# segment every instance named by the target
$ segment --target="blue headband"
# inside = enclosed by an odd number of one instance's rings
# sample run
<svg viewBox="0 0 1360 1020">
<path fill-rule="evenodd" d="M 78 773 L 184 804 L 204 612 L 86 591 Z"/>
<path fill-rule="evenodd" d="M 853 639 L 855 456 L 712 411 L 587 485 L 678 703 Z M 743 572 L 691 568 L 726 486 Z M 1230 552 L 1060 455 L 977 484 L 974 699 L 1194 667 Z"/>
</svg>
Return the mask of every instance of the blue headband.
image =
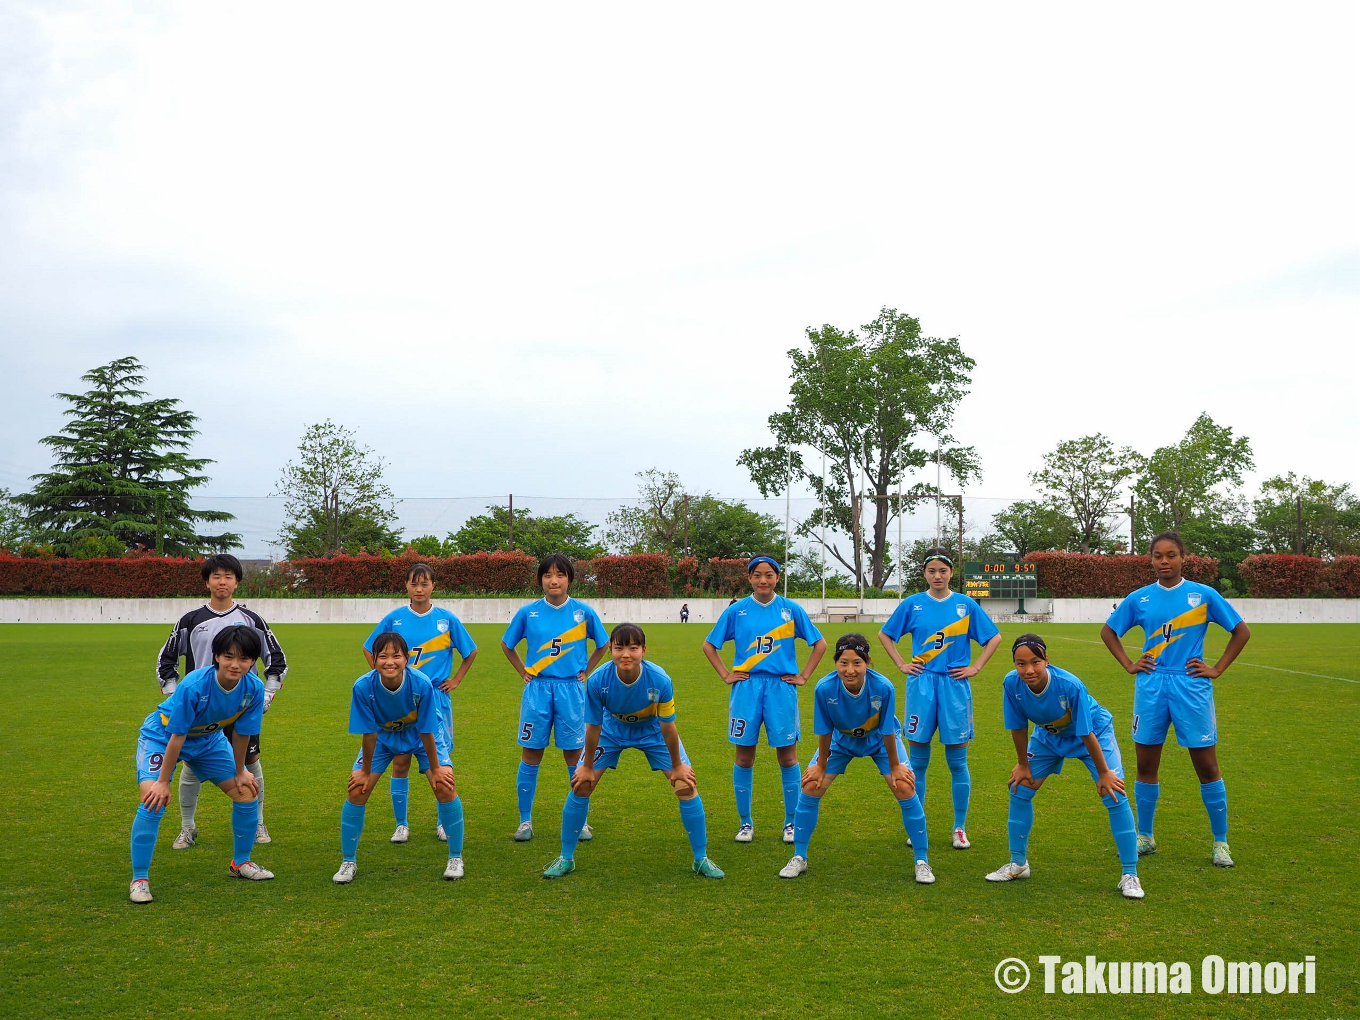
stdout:
<svg viewBox="0 0 1360 1020">
<path fill-rule="evenodd" d="M 761 563 L 769 564 L 777 574 L 781 573 L 780 567 L 777 561 L 769 556 L 761 555 L 755 557 L 748 561 L 747 567 L 748 575 Z"/>
<path fill-rule="evenodd" d="M 949 556 L 941 553 L 936 553 L 926 557 L 923 563 L 923 567 L 933 560 L 941 560 L 952 568 L 953 562 Z"/>
</svg>

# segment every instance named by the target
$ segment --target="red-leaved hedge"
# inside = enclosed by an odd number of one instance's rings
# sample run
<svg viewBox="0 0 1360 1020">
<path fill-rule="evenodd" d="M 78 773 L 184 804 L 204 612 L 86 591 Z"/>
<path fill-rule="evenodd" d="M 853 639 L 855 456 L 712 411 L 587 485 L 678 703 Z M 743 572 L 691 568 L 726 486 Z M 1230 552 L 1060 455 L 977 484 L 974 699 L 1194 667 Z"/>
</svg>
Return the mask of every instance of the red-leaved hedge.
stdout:
<svg viewBox="0 0 1360 1020">
<path fill-rule="evenodd" d="M 203 595 L 204 587 L 200 571 L 202 561 L 177 558 L 144 557 L 104 559 L 39 559 L 0 555 L 0 595 L 63 595 L 114 598 L 137 598 Z"/>
<path fill-rule="evenodd" d="M 663 554 L 639 554 L 627 556 L 604 556 L 577 564 L 578 570 L 593 576 L 596 595 L 604 597 L 668 597 L 671 593 L 669 557 Z"/>
<path fill-rule="evenodd" d="M 1250 596 L 1258 598 L 1303 598 L 1318 595 L 1323 591 L 1327 564 L 1319 558 L 1292 554 L 1257 554 L 1246 557 L 1239 565 L 1239 573 L 1246 585 Z"/>
<path fill-rule="evenodd" d="M 731 595 L 744 594 L 748 589 L 746 566 L 748 558 L 726 559 L 714 558 L 702 562 L 692 556 L 678 560 L 674 572 L 674 590 L 682 596 L 699 597 L 709 595 L 726 597 Z"/>
<path fill-rule="evenodd" d="M 1324 579 L 1327 592 L 1334 597 L 1343 598 L 1360 598 L 1360 556 L 1339 556 L 1328 565 Z"/>
<path fill-rule="evenodd" d="M 1155 581 L 1156 576 L 1148 556 L 1105 555 L 1059 552 L 1036 552 L 1026 556 L 1025 561 L 1037 563 L 1037 584 L 1055 598 L 1121 598 L 1132 591 Z M 1189 553 L 1185 558 L 1184 575 L 1191 580 L 1212 585 L 1218 575 L 1218 560 Z"/>
</svg>

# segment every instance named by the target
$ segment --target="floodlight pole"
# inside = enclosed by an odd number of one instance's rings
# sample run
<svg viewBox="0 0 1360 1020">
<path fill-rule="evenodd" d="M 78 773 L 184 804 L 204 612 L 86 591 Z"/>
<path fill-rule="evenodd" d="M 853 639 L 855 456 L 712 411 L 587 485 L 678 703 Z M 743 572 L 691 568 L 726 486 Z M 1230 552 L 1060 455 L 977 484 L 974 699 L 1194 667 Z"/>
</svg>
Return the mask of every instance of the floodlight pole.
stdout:
<svg viewBox="0 0 1360 1020">
<path fill-rule="evenodd" d="M 508 509 L 509 513 L 508 522 L 508 548 L 513 551 L 514 547 L 513 528 L 514 514 L 513 493 L 509 493 Z"/>
<path fill-rule="evenodd" d="M 788 593 L 789 550 L 790 540 L 791 498 L 792 468 L 792 448 L 788 450 L 787 464 L 786 487 L 786 513 L 784 559 L 782 570 L 783 576 L 783 595 L 787 599 Z"/>
<path fill-rule="evenodd" d="M 821 571 L 822 593 L 822 615 L 827 615 L 826 596 L 826 513 L 824 504 L 821 508 Z M 822 475 L 821 502 L 825 504 L 826 458 L 826 452 L 822 450 Z"/>
<path fill-rule="evenodd" d="M 898 509 L 898 541 L 899 571 L 898 602 L 902 600 L 905 581 L 904 572 L 905 560 L 903 548 L 903 489 L 904 483 L 903 478 L 904 472 L 900 471 L 899 476 Z"/>
</svg>

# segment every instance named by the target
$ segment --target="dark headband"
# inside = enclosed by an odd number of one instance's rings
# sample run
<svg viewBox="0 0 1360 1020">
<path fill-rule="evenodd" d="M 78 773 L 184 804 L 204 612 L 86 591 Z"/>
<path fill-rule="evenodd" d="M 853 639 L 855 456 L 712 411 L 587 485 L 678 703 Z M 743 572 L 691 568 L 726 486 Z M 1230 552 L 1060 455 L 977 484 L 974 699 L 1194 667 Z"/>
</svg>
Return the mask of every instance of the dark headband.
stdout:
<svg viewBox="0 0 1360 1020">
<path fill-rule="evenodd" d="M 781 573 L 780 567 L 777 561 L 769 556 L 761 555 L 753 558 L 748 562 L 747 566 L 748 574 L 752 572 L 759 564 L 764 563 L 770 565 L 777 575 Z"/>
<path fill-rule="evenodd" d="M 846 650 L 854 650 L 865 660 L 869 659 L 869 648 L 867 640 L 862 639 L 858 641 L 848 640 L 844 637 L 837 642 L 836 649 L 836 657 L 838 658 L 840 653 Z"/>
<path fill-rule="evenodd" d="M 953 562 L 950 557 L 942 553 L 936 553 L 926 557 L 923 562 L 922 566 L 924 566 L 933 560 L 940 560 L 944 562 L 952 568 Z"/>
<path fill-rule="evenodd" d="M 1034 635 L 1022 635 L 1015 640 L 1012 647 L 1012 657 L 1017 648 L 1022 647 L 1027 647 L 1041 658 L 1047 660 L 1046 646 L 1042 639 Z"/>
</svg>

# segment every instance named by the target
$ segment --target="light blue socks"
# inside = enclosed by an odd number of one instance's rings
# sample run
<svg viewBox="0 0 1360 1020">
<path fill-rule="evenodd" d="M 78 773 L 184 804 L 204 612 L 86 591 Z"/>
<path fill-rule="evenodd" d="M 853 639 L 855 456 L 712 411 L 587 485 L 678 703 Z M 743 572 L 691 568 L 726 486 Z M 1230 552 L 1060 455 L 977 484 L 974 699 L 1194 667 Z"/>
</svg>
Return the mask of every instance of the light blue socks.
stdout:
<svg viewBox="0 0 1360 1020">
<path fill-rule="evenodd" d="M 517 777 L 518 808 L 521 823 L 531 821 L 539 769 L 539 765 L 532 765 L 520 761 Z"/>
<path fill-rule="evenodd" d="M 914 796 L 907 800 L 899 801 L 904 828 L 910 838 L 917 861 L 928 861 L 928 841 L 925 815 L 918 796 Z"/>
<path fill-rule="evenodd" d="M 130 846 L 133 880 L 144 880 L 149 878 L 149 868 L 152 858 L 160 824 L 164 814 L 164 808 L 154 814 L 139 803 L 132 826 Z"/>
<path fill-rule="evenodd" d="M 1209 817 L 1209 821 L 1214 841 L 1227 842 L 1227 801 L 1224 780 L 1221 778 L 1213 783 L 1201 784 L 1200 790 L 1203 802 Z"/>
<path fill-rule="evenodd" d="M 460 796 L 456 798 L 449 802 L 436 802 L 439 823 L 444 829 L 447 838 L 448 854 L 450 858 L 462 856 L 464 837 L 464 813 Z"/>
<path fill-rule="evenodd" d="M 342 804 L 341 821 L 341 832 L 342 860 L 355 863 L 357 848 L 364 825 L 366 806 L 352 803 L 347 800 Z"/>
<path fill-rule="evenodd" d="M 945 747 L 946 762 L 951 774 L 954 811 L 954 829 L 965 829 L 970 797 L 971 785 L 970 775 L 967 764 L 967 746 Z"/>
<path fill-rule="evenodd" d="M 802 770 L 796 761 L 793 765 L 781 766 L 781 779 L 785 808 L 784 827 L 795 823 L 795 817 L 798 806 L 801 789 L 801 780 Z"/>
<path fill-rule="evenodd" d="M 1137 835 L 1132 810 L 1127 796 L 1121 797 L 1116 794 L 1101 797 L 1109 813 L 1109 821 L 1124 874 L 1137 874 Z"/>
<path fill-rule="evenodd" d="M 821 797 L 808 795 L 806 792 L 800 791 L 795 814 L 795 854 L 807 859 L 809 845 L 812 834 L 816 827 L 819 813 Z"/>
<path fill-rule="evenodd" d="M 576 846 L 579 840 L 581 828 L 586 823 L 589 807 L 589 798 L 578 797 L 574 792 L 568 792 L 563 809 L 561 828 L 561 856 L 569 860 L 573 860 Z"/>
<path fill-rule="evenodd" d="M 701 798 L 697 795 L 690 800 L 679 800 L 679 810 L 682 822 L 690 842 L 694 859 L 697 863 L 706 857 L 706 818 Z"/>
<path fill-rule="evenodd" d="M 232 808 L 231 825 L 233 836 L 233 863 L 239 866 L 250 860 L 252 848 L 254 844 L 260 809 L 258 799 L 246 803 L 234 802 Z"/>
<path fill-rule="evenodd" d="M 396 825 L 408 826 L 409 777 L 398 778 L 394 777 L 390 779 L 390 788 L 391 798 Z"/>
<path fill-rule="evenodd" d="M 915 781 L 916 795 L 924 809 L 926 793 L 926 774 L 931 758 L 931 744 L 918 745 L 910 744 L 908 752 L 909 762 L 915 775 Z"/>
<path fill-rule="evenodd" d="M 1027 863 L 1027 847 L 1034 820 L 1033 801 L 1036 791 L 1028 787 L 1017 785 L 1011 793 L 1008 822 L 1009 845 L 1012 863 L 1022 865 Z"/>
<path fill-rule="evenodd" d="M 734 765 L 733 772 L 733 781 L 736 805 L 741 823 L 745 825 L 753 824 L 751 811 L 753 768 Z"/>
<path fill-rule="evenodd" d="M 1150 838 L 1153 834 L 1153 826 L 1160 788 L 1159 784 L 1151 784 L 1135 781 L 1135 799 L 1137 810 L 1137 832 Z"/>
</svg>

